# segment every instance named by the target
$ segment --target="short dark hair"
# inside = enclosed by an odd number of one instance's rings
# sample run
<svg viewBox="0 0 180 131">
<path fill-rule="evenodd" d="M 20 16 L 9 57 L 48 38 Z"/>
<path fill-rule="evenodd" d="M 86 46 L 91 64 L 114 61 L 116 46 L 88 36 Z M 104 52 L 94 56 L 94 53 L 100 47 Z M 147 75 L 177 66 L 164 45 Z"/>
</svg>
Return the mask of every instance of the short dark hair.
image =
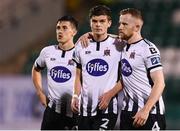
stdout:
<svg viewBox="0 0 180 131">
<path fill-rule="evenodd" d="M 77 31 L 78 27 L 78 22 L 73 16 L 69 15 L 64 15 L 66 16 L 63 16 L 57 20 L 57 24 L 58 22 L 67 21 L 68 21 L 74 26 Z"/>
<path fill-rule="evenodd" d="M 120 15 L 130 14 L 134 17 L 139 19 L 143 21 L 143 19 L 141 11 L 137 9 L 133 8 L 126 8 L 128 9 L 124 9 L 120 11 Z"/>
<path fill-rule="evenodd" d="M 108 7 L 104 5 L 96 5 L 98 6 L 94 6 L 94 7 L 90 9 L 89 16 L 90 20 L 92 17 L 93 16 L 98 16 L 103 15 L 107 15 L 109 20 L 113 19 L 111 17 L 111 9 Z"/>
</svg>

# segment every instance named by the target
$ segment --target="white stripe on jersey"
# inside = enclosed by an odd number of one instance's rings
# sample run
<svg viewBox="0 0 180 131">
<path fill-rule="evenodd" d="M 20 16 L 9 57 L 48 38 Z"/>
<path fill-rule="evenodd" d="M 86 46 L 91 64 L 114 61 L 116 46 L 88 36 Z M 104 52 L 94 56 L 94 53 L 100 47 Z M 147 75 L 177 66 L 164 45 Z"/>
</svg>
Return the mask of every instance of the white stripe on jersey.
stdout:
<svg viewBox="0 0 180 131">
<path fill-rule="evenodd" d="M 47 74 L 48 92 L 48 96 L 50 100 L 50 103 L 47 105 L 51 108 L 54 102 L 56 105 L 55 109 L 57 113 L 62 113 L 61 111 L 63 110 L 66 115 L 71 117 L 72 116 L 72 112 L 70 106 L 72 97 L 73 89 L 74 84 L 76 67 L 75 63 L 72 59 L 73 51 L 74 53 L 75 48 L 73 48 L 67 51 L 64 51 L 58 48 L 58 45 L 51 45 L 53 46 L 48 46 L 42 49 L 42 50 L 39 56 L 36 60 L 34 66 L 37 67 L 37 63 L 39 67 L 47 67 Z"/>
<path fill-rule="evenodd" d="M 133 111 L 137 111 L 144 106 L 151 92 L 152 88 L 152 80 L 150 77 L 150 72 L 151 72 L 162 69 L 162 65 L 160 61 L 160 53 L 156 46 L 152 43 L 146 40 L 143 39 L 133 44 L 129 45 L 128 45 L 123 49 L 122 54 L 121 65 L 122 77 L 124 85 L 124 90 L 125 94 L 127 94 L 124 99 L 123 110 Z M 157 103 L 154 107 L 151 112 L 152 114 L 156 114 L 157 112 L 158 107 L 159 109 L 161 114 L 163 114 L 165 109 L 164 108 L 163 99 L 159 99 L 159 104 L 157 108 Z"/>
<path fill-rule="evenodd" d="M 109 37 L 105 40 L 100 42 L 90 41 L 87 48 L 82 48 L 81 44 L 79 42 L 75 48 L 74 60 L 79 64 L 82 66 L 82 80 L 81 103 L 81 111 L 80 111 L 83 116 L 93 116 L 97 114 L 99 99 L 100 96 L 114 87 L 117 81 L 118 75 L 118 69 L 120 58 L 120 52 L 117 47 L 119 45 L 115 44 L 115 38 Z M 115 112 L 113 113 L 117 114 L 117 98 L 114 98 L 110 104 L 110 107 L 104 111 L 102 112 L 104 113 Z"/>
<path fill-rule="evenodd" d="M 133 103 L 132 99 L 130 99 L 128 105 L 129 106 L 128 111 L 132 111 L 133 107 Z"/>
</svg>

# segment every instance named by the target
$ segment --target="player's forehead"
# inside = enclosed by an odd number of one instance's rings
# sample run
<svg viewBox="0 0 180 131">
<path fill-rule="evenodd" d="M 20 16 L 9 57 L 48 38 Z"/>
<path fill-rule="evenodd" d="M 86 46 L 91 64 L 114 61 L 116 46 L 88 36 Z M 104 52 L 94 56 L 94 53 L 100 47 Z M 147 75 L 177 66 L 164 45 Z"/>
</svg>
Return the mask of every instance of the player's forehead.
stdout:
<svg viewBox="0 0 180 131">
<path fill-rule="evenodd" d="M 71 27 L 71 23 L 68 21 L 58 21 L 56 27 L 63 26 Z"/>
<path fill-rule="evenodd" d="M 135 18 L 130 14 L 122 14 L 124 15 L 120 15 L 119 19 L 119 23 L 131 23 L 135 21 Z"/>
<path fill-rule="evenodd" d="M 95 20 L 99 21 L 100 20 L 108 20 L 108 16 L 106 15 L 101 15 L 97 16 L 93 16 L 92 15 L 91 20 Z"/>
</svg>

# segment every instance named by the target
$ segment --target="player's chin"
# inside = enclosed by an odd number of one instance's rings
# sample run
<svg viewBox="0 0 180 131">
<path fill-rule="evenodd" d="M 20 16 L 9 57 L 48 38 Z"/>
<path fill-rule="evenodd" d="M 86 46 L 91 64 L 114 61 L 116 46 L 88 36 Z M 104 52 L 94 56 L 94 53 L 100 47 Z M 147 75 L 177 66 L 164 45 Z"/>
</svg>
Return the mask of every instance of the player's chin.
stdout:
<svg viewBox="0 0 180 131">
<path fill-rule="evenodd" d="M 124 33 L 120 32 L 118 35 L 121 37 L 119 38 L 125 38 L 125 37 Z"/>
<path fill-rule="evenodd" d="M 95 31 L 94 34 L 97 35 L 103 35 L 105 33 L 101 31 Z"/>
<path fill-rule="evenodd" d="M 126 42 L 129 38 L 123 34 L 121 35 L 119 35 L 121 39 L 122 40 L 126 40 Z"/>
<path fill-rule="evenodd" d="M 65 43 L 65 39 L 61 38 L 60 38 L 56 40 L 60 43 Z"/>
</svg>

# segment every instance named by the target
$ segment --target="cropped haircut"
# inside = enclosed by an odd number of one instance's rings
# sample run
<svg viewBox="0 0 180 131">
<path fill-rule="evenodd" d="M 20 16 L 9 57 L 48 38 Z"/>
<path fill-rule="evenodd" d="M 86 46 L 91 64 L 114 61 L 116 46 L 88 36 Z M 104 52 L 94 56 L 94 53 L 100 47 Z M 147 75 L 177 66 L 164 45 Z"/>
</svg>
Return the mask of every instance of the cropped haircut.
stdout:
<svg viewBox="0 0 180 131">
<path fill-rule="evenodd" d="M 59 22 L 66 21 L 70 22 L 74 27 L 77 31 L 78 27 L 78 22 L 73 16 L 69 15 L 64 15 L 66 16 L 63 16 L 57 20 L 57 24 Z"/>
<path fill-rule="evenodd" d="M 141 11 L 137 10 L 139 9 L 131 8 L 126 8 L 128 9 L 124 9 L 120 11 L 120 15 L 130 14 L 134 17 L 140 19 L 143 23 L 143 19 Z"/>
<path fill-rule="evenodd" d="M 94 16 L 106 15 L 108 18 L 108 20 L 112 20 L 111 13 L 111 9 L 108 7 L 104 5 L 96 5 L 98 6 L 94 6 L 94 7 L 90 9 L 89 16 L 90 19 Z"/>
</svg>

